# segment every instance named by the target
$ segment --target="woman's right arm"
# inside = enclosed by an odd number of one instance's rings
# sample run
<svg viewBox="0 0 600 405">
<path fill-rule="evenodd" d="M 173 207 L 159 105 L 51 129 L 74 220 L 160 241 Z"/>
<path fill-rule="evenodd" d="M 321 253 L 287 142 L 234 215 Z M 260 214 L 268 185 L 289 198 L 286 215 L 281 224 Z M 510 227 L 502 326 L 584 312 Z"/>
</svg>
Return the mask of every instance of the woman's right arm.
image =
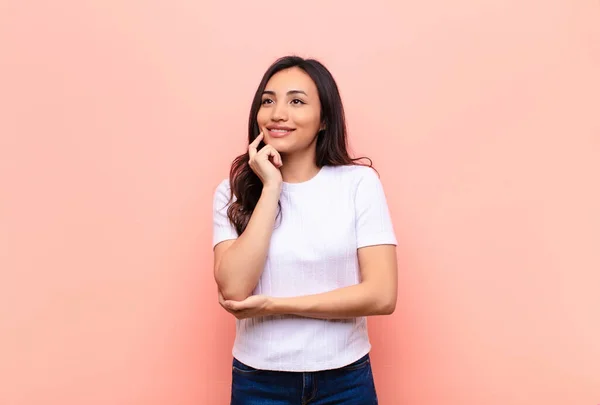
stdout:
<svg viewBox="0 0 600 405">
<path fill-rule="evenodd" d="M 279 201 L 282 185 L 282 178 L 279 168 L 282 164 L 281 157 L 275 149 L 268 145 L 257 151 L 258 146 L 263 137 L 261 133 L 249 146 L 249 165 L 262 181 L 263 187 L 260 197 L 245 230 L 237 239 L 224 241 L 216 245 L 214 249 L 214 276 L 219 289 L 226 300 L 241 301 L 251 295 L 258 282 L 264 267 L 277 214 Z"/>
<path fill-rule="evenodd" d="M 276 217 L 280 192 L 280 188 L 275 186 L 263 187 L 263 191 L 246 228 L 239 238 L 222 242 L 214 248 L 215 278 L 218 287 L 225 299 L 230 300 L 240 301 L 250 296 L 257 284 L 264 267 Z"/>
</svg>

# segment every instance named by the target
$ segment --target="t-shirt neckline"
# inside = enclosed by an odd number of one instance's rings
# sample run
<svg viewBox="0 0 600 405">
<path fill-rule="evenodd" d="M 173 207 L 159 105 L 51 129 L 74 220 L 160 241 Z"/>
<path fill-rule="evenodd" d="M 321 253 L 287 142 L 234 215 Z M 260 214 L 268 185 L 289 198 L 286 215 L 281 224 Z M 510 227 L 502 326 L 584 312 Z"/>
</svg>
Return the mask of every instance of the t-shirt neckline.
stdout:
<svg viewBox="0 0 600 405">
<path fill-rule="evenodd" d="M 302 182 L 294 183 L 282 182 L 282 190 L 287 192 L 298 191 L 305 189 L 313 185 L 318 182 L 323 175 L 327 167 L 328 166 L 323 166 L 313 177 L 308 180 Z"/>
</svg>

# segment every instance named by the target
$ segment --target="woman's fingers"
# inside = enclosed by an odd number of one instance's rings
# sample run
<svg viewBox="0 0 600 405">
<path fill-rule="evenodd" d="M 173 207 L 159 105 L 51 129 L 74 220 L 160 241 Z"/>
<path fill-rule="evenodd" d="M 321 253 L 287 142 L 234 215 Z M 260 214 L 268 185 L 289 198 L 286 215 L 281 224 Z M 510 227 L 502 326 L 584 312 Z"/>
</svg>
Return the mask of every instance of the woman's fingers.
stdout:
<svg viewBox="0 0 600 405">
<path fill-rule="evenodd" d="M 249 146 L 248 150 L 249 152 L 249 157 L 252 158 L 256 155 L 257 151 L 257 149 L 264 136 L 262 132 L 261 132 Z"/>
<path fill-rule="evenodd" d="M 263 153 L 267 155 L 267 156 L 273 163 L 278 168 L 282 166 L 282 160 L 281 156 L 278 151 L 275 150 L 272 146 L 268 145 L 267 145 L 258 153 Z"/>
<path fill-rule="evenodd" d="M 225 299 L 220 290 L 219 288 L 218 293 L 218 299 L 221 306 L 223 306 L 225 301 Z"/>
<path fill-rule="evenodd" d="M 261 133 L 249 146 L 249 159 L 248 163 L 253 172 L 259 177 L 263 184 L 281 185 L 282 180 L 282 176 L 279 169 L 282 165 L 282 159 L 280 154 L 270 145 L 266 144 L 263 148 L 258 151 L 256 150 L 264 135 Z"/>
</svg>

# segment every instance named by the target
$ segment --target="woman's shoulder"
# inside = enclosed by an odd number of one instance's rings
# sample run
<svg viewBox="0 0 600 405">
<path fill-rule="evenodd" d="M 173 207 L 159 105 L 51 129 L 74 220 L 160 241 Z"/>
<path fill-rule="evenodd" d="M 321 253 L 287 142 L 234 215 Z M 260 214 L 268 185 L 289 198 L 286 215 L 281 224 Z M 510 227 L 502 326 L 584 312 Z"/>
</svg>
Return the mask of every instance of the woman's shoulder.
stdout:
<svg viewBox="0 0 600 405">
<path fill-rule="evenodd" d="M 338 190 L 343 189 L 350 190 L 354 193 L 363 192 L 369 193 L 383 187 L 379 174 L 372 166 L 355 164 L 357 165 L 330 166 L 328 169 L 329 174 L 325 187 L 328 188 Z"/>
<path fill-rule="evenodd" d="M 328 166 L 329 171 L 338 179 L 353 180 L 358 181 L 366 177 L 371 177 L 373 176 L 378 177 L 377 173 L 374 168 L 370 166 L 356 164 L 353 165 Z"/>
<path fill-rule="evenodd" d="M 214 194 L 214 198 L 216 202 L 218 200 L 229 201 L 231 194 L 231 189 L 229 177 L 225 179 L 221 180 L 213 190 Z"/>
<path fill-rule="evenodd" d="M 230 179 L 228 178 L 224 178 L 219 182 L 215 188 L 215 189 L 217 192 L 221 191 L 226 191 L 228 192 L 231 188 L 230 183 Z"/>
</svg>

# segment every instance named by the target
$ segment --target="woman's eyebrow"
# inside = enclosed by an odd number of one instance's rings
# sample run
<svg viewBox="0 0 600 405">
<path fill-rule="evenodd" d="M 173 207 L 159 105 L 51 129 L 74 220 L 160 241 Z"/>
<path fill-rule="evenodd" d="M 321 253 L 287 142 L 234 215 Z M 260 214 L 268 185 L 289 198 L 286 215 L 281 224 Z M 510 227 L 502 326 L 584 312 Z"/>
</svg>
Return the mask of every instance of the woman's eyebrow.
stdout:
<svg viewBox="0 0 600 405">
<path fill-rule="evenodd" d="M 307 96 L 306 92 L 305 92 L 301 90 L 291 90 L 287 92 L 287 95 L 298 94 L 303 94 Z M 275 96 L 276 94 L 274 91 L 270 90 L 265 90 L 264 92 L 263 90 L 263 95 L 266 94 Z"/>
<path fill-rule="evenodd" d="M 301 90 L 291 90 L 287 92 L 287 95 L 298 94 L 302 94 L 307 96 L 306 92 L 305 92 Z"/>
</svg>

